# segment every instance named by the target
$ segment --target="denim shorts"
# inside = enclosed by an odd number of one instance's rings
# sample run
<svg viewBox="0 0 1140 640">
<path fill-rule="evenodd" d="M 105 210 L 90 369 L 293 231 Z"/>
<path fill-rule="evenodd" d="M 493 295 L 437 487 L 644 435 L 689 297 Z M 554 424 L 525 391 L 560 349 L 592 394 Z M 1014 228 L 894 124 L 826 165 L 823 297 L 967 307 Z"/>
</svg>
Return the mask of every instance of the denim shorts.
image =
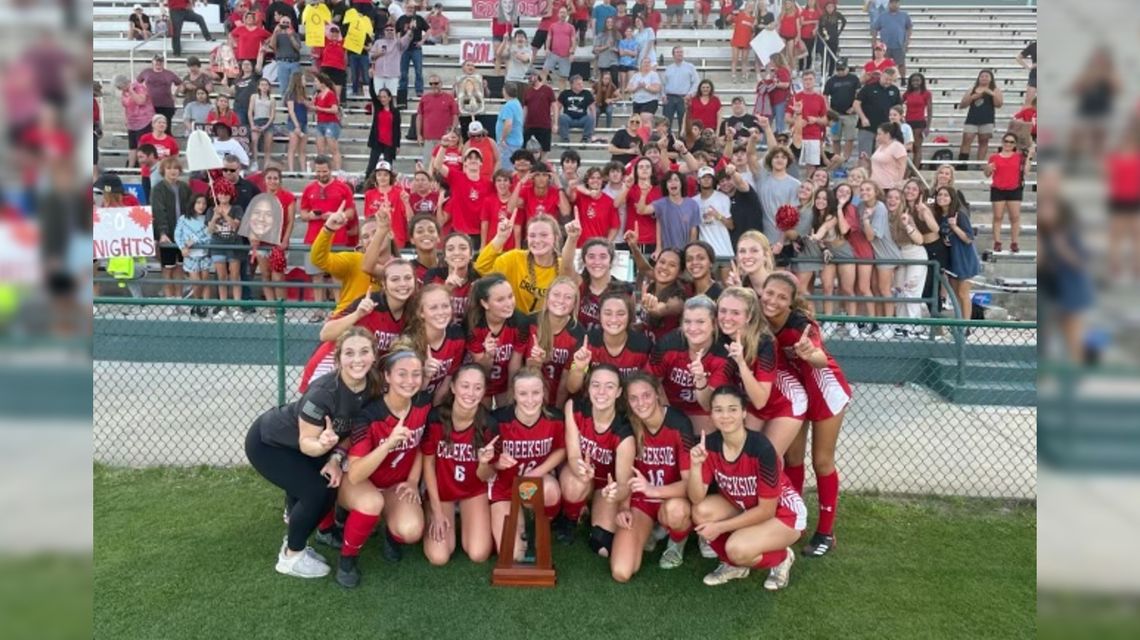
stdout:
<svg viewBox="0 0 1140 640">
<path fill-rule="evenodd" d="M 341 125 L 338 123 L 328 122 L 330 123 L 317 123 L 316 128 L 318 136 L 335 140 L 339 139 L 341 131 Z"/>
<path fill-rule="evenodd" d="M 212 262 L 208 256 L 196 256 L 192 257 L 184 257 L 183 262 L 184 271 L 197 273 L 210 271 Z"/>
</svg>

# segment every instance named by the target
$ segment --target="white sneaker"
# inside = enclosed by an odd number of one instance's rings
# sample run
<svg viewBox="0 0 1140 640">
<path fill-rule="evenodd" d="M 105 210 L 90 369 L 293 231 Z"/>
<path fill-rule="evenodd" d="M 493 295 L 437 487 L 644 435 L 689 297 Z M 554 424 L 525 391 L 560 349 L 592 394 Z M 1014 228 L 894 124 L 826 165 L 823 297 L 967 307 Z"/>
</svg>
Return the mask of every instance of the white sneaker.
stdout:
<svg viewBox="0 0 1140 640">
<path fill-rule="evenodd" d="M 282 574 L 302 578 L 319 578 L 327 576 L 330 572 L 330 567 L 326 564 L 315 559 L 306 550 L 288 557 L 284 552 L 280 552 L 276 566 L 276 571 Z"/>
<path fill-rule="evenodd" d="M 647 538 L 643 546 L 643 551 L 648 553 L 654 551 L 657 545 L 657 540 L 652 531 Z"/>
<path fill-rule="evenodd" d="M 236 307 L 230 309 L 229 313 L 232 320 L 237 321 L 242 320 L 242 315 L 240 310 Z"/>
<path fill-rule="evenodd" d="M 698 543 L 700 554 L 703 558 L 710 559 L 718 558 L 716 553 L 707 540 L 702 537 L 698 537 Z"/>
<path fill-rule="evenodd" d="M 217 320 L 223 320 L 227 317 L 227 313 L 224 308 L 220 308 L 213 314 L 213 318 Z"/>
<path fill-rule="evenodd" d="M 894 330 L 892 328 L 885 326 L 879 326 L 881 327 L 871 334 L 871 337 L 877 340 L 893 340 L 896 338 Z"/>
<path fill-rule="evenodd" d="M 790 546 L 787 550 L 787 556 L 785 560 L 771 570 L 763 585 L 766 590 L 773 591 L 779 590 L 785 588 L 788 584 L 790 576 L 790 570 L 795 560 L 795 555 Z"/>
<path fill-rule="evenodd" d="M 853 323 L 848 323 L 846 328 L 848 337 L 852 339 L 858 339 L 862 337 L 862 335 L 857 325 Z"/>
<path fill-rule="evenodd" d="M 670 539 L 663 554 L 660 559 L 659 566 L 662 569 L 672 569 L 681 566 L 683 562 L 685 541 L 676 542 Z"/>
<path fill-rule="evenodd" d="M 713 571 L 706 575 L 703 579 L 704 584 L 711 586 L 717 586 L 733 580 L 746 578 L 750 573 L 750 569 L 746 567 L 739 567 L 722 562 Z"/>
</svg>

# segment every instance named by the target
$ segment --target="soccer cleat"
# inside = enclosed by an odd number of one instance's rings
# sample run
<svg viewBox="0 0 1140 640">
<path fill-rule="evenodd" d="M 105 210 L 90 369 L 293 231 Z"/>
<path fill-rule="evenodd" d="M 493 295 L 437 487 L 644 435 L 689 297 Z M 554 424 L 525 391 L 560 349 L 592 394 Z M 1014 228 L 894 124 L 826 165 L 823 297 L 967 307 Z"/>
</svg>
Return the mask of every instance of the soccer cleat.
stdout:
<svg viewBox="0 0 1140 640">
<path fill-rule="evenodd" d="M 715 586 L 721 585 L 733 580 L 746 578 L 750 573 L 750 569 L 746 567 L 739 567 L 726 563 L 722 562 L 712 571 L 703 578 L 704 585 Z"/>
<path fill-rule="evenodd" d="M 685 541 L 676 542 L 671 539 L 667 542 L 666 548 L 661 557 L 659 563 L 660 569 L 673 569 L 679 567 L 683 563 L 684 557 L 684 553 Z"/>
<path fill-rule="evenodd" d="M 290 556 L 283 551 L 279 553 L 275 571 L 282 574 L 302 578 L 320 578 L 328 575 L 331 570 L 329 566 L 314 559 L 310 554 L 303 551 Z"/>
<path fill-rule="evenodd" d="M 343 547 L 343 530 L 336 527 L 334 527 L 326 531 L 318 530 L 315 538 L 317 542 L 331 548 L 340 549 Z"/>
<path fill-rule="evenodd" d="M 814 557 L 820 557 L 826 554 L 836 546 L 836 541 L 834 535 L 823 534 L 816 532 L 802 550 L 805 556 Z"/>
<path fill-rule="evenodd" d="M 795 556 L 792 549 L 788 547 L 786 558 L 778 565 L 772 568 L 763 585 L 766 590 L 772 591 L 781 590 L 787 586 L 790 578 L 790 570 L 795 560 Z"/>
<path fill-rule="evenodd" d="M 698 543 L 700 554 L 703 558 L 710 559 L 718 558 L 716 552 L 711 546 L 707 540 L 702 537 L 698 537 Z"/>
<path fill-rule="evenodd" d="M 560 543 L 570 545 L 574 543 L 577 524 L 560 513 L 552 523 L 555 537 Z"/>
<path fill-rule="evenodd" d="M 382 548 L 382 555 L 385 560 L 393 563 L 400 562 L 402 558 L 402 545 L 393 539 L 389 532 L 385 529 L 384 542 Z"/>
<path fill-rule="evenodd" d="M 339 558 L 335 579 L 338 584 L 346 588 L 354 588 L 358 586 L 360 582 L 361 575 L 357 565 L 357 556 L 343 556 L 342 554 Z"/>
</svg>

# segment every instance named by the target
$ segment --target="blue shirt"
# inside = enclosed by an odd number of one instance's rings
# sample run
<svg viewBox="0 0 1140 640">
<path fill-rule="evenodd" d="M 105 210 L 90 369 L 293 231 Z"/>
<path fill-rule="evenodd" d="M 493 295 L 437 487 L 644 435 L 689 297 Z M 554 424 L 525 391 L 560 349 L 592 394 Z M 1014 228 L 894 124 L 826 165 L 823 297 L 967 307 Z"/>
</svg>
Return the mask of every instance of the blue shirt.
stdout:
<svg viewBox="0 0 1140 640">
<path fill-rule="evenodd" d="M 508 146 L 515 147 L 521 147 L 523 144 L 523 112 L 521 104 L 517 98 L 507 101 L 500 111 L 496 124 L 496 139 L 501 141 L 504 124 L 508 119 L 511 123 L 511 129 L 505 141 Z"/>
<path fill-rule="evenodd" d="M 700 78 L 694 66 L 686 60 L 679 65 L 671 61 L 664 69 L 663 76 L 664 92 L 668 95 L 694 96 L 700 82 Z"/>
<path fill-rule="evenodd" d="M 604 29 L 606 17 L 617 16 L 617 9 L 611 5 L 599 4 L 593 8 L 592 16 L 595 22 L 595 34 L 600 34 Z"/>
<path fill-rule="evenodd" d="M 912 27 L 912 22 L 908 13 L 900 9 L 895 12 L 885 11 L 879 14 L 874 23 L 875 30 L 879 32 L 882 42 L 890 49 L 903 49 L 906 39 L 906 31 Z"/>
<path fill-rule="evenodd" d="M 638 48 L 638 44 L 636 40 L 631 38 L 632 39 L 623 39 L 618 42 L 618 47 L 619 51 L 623 49 L 637 52 Z M 636 55 L 632 56 L 624 55 L 619 55 L 619 65 L 632 67 L 636 66 L 637 59 Z"/>
<path fill-rule="evenodd" d="M 691 198 L 684 198 L 680 204 L 673 203 L 667 196 L 654 201 L 651 205 L 658 222 L 661 227 L 661 248 L 672 248 L 682 250 L 690 241 L 690 232 L 695 229 L 699 229 L 701 218 L 700 206 Z"/>
</svg>

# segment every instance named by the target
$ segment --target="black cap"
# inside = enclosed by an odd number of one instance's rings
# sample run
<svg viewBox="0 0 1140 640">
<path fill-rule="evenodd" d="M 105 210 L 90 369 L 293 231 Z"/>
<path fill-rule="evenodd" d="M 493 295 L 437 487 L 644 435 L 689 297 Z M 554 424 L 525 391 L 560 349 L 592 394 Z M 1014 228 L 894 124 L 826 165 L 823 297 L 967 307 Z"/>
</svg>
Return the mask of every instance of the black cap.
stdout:
<svg viewBox="0 0 1140 640">
<path fill-rule="evenodd" d="M 846 57 L 841 57 L 836 60 L 836 69 L 843 68 L 848 68 L 848 61 Z"/>
<path fill-rule="evenodd" d="M 223 127 L 232 134 L 232 128 L 227 122 L 220 120 L 214 122 L 211 126 L 211 130 L 216 131 L 219 127 Z"/>
<path fill-rule="evenodd" d="M 117 174 L 105 173 L 97 180 L 94 186 L 100 191 L 105 192 L 124 193 L 124 188 L 123 183 L 121 179 Z"/>
</svg>

